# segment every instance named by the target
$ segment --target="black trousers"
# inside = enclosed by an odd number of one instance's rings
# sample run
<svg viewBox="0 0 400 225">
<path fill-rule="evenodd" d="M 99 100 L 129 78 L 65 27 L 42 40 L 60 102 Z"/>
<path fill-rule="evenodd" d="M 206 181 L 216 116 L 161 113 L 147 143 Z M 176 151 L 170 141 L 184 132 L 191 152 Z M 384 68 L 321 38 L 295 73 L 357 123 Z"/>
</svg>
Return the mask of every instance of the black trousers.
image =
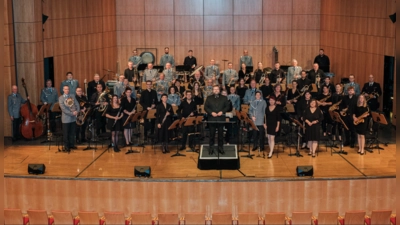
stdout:
<svg viewBox="0 0 400 225">
<path fill-rule="evenodd" d="M 12 138 L 15 139 L 22 137 L 20 136 L 20 132 L 21 118 L 14 118 L 12 122 L 12 135 L 13 133 Z"/>
<path fill-rule="evenodd" d="M 150 134 L 154 134 L 155 124 L 155 119 L 145 119 L 144 130 L 144 137 L 147 137 L 148 133 L 148 130 L 150 130 Z"/>
<path fill-rule="evenodd" d="M 85 133 L 88 123 L 86 120 L 81 126 L 76 125 L 76 138 L 77 140 L 81 140 L 86 139 L 86 137 Z"/>
<path fill-rule="evenodd" d="M 223 128 L 224 124 L 222 123 L 213 123 L 212 122 L 208 123 L 208 124 L 210 132 L 209 142 L 209 146 L 212 147 L 214 146 L 214 142 L 216 130 L 218 129 L 218 149 L 221 150 L 223 149 Z"/>
<path fill-rule="evenodd" d="M 182 133 L 182 142 L 181 140 L 182 147 L 185 147 L 186 145 L 188 134 L 189 133 L 194 133 L 195 131 L 195 130 L 194 126 L 184 126 L 183 124 Z M 193 135 L 190 135 L 189 138 L 189 146 L 192 146 L 193 144 Z"/>
<path fill-rule="evenodd" d="M 95 111 L 95 117 L 94 115 L 96 122 L 95 120 L 96 128 L 96 134 L 98 135 L 101 133 L 99 132 L 104 133 L 106 132 L 106 117 L 101 115 L 104 113 L 102 112 Z"/>
<path fill-rule="evenodd" d="M 336 126 L 338 130 L 338 135 L 342 136 L 340 135 L 342 135 L 342 129 L 343 125 L 342 124 L 337 122 L 333 122 L 332 133 L 332 135 L 336 135 Z"/>
<path fill-rule="evenodd" d="M 332 122 L 331 123 L 331 118 L 329 112 L 323 112 L 323 119 L 321 123 L 322 128 L 323 132 L 327 132 L 327 124 L 331 124 Z"/>
<path fill-rule="evenodd" d="M 69 149 L 74 146 L 75 146 L 75 142 L 76 122 L 73 122 L 69 123 L 62 123 L 63 138 L 64 146 L 65 149 Z"/>
<path fill-rule="evenodd" d="M 352 116 L 348 115 L 347 115 L 344 120 L 344 121 L 349 129 L 350 130 L 345 130 L 346 141 L 345 142 L 350 144 L 351 146 L 352 144 L 354 145 L 356 141 L 356 135 L 354 126 Z"/>
<path fill-rule="evenodd" d="M 264 126 L 260 125 L 262 126 L 257 126 L 258 130 L 253 130 L 254 142 L 253 141 L 254 147 L 255 147 L 259 146 L 262 152 L 264 150 L 265 136 L 265 130 Z"/>
<path fill-rule="evenodd" d="M 227 130 L 225 136 L 225 140 L 226 142 L 230 142 L 230 139 L 233 133 L 234 136 L 237 136 L 238 131 L 238 127 L 237 123 L 238 119 L 235 115 L 233 118 L 230 118 L 230 121 L 236 122 L 234 123 L 229 123 L 225 124 L 225 126 Z"/>
</svg>

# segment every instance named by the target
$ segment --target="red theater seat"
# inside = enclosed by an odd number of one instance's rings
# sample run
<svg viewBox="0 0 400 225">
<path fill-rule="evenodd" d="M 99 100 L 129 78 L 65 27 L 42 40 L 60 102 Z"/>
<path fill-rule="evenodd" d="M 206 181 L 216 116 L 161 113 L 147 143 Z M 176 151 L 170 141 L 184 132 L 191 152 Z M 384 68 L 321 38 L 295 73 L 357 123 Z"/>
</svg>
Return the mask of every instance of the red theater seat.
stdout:
<svg viewBox="0 0 400 225">
<path fill-rule="evenodd" d="M 313 218 L 314 225 L 328 225 L 337 224 L 337 220 L 339 215 L 337 211 L 322 211 L 318 213 L 318 218 L 314 217 Z"/>
<path fill-rule="evenodd" d="M 133 225 L 137 225 L 154 224 L 153 218 L 152 217 L 150 213 L 146 212 L 135 212 L 131 213 L 131 224 Z"/>
<path fill-rule="evenodd" d="M 159 225 L 170 224 L 175 224 L 175 225 L 179 224 L 179 220 L 180 220 L 177 213 L 159 213 L 157 218 L 158 222 Z"/>
<path fill-rule="evenodd" d="M 4 224 L 6 225 L 10 225 L 21 224 L 21 221 L 23 225 L 24 225 L 28 224 L 29 220 L 29 219 L 28 215 L 24 215 L 20 209 L 4 209 Z"/>
<path fill-rule="evenodd" d="M 63 211 L 55 210 L 51 212 L 54 219 L 54 223 L 58 225 L 69 225 L 74 224 L 72 225 L 77 225 L 79 224 L 79 220 L 78 217 L 73 217 L 72 213 L 69 211 Z"/>
<path fill-rule="evenodd" d="M 29 224 L 32 225 L 44 225 L 46 224 L 51 225 L 54 223 L 54 219 L 51 215 L 50 217 L 45 210 L 27 210 L 27 213 L 29 217 Z"/>
<path fill-rule="evenodd" d="M 312 212 L 310 211 L 306 211 L 302 212 L 293 212 L 291 218 L 287 218 L 288 223 L 291 225 L 303 225 L 312 224 Z"/>
<path fill-rule="evenodd" d="M 259 224 L 260 220 L 261 221 L 263 220 L 260 218 L 258 213 L 253 212 L 250 212 L 246 213 L 238 213 L 238 223 L 241 225 L 255 225 Z"/>
<path fill-rule="evenodd" d="M 130 225 L 131 223 L 131 218 L 129 217 L 126 218 L 122 212 L 104 212 L 104 214 L 105 220 L 107 225 L 122 225 L 120 224 Z"/>
<path fill-rule="evenodd" d="M 83 225 L 104 225 L 105 221 L 104 217 L 99 217 L 99 214 L 96 212 L 81 211 L 79 212 L 78 212 L 80 223 L 78 224 Z"/>
<path fill-rule="evenodd" d="M 266 213 L 264 219 L 264 224 L 267 225 L 277 225 L 282 224 L 284 225 L 286 222 L 285 213 L 281 212 L 268 212 L 270 213 Z"/>
<path fill-rule="evenodd" d="M 338 222 L 342 225 L 360 225 L 364 224 L 365 212 L 366 211 L 361 210 L 357 210 L 355 211 L 348 211 L 346 212 L 344 217 L 340 217 L 338 218 Z"/>
<path fill-rule="evenodd" d="M 212 216 L 212 224 L 215 225 L 223 225 L 232 224 L 233 219 L 232 217 L 232 213 L 213 213 Z"/>
<path fill-rule="evenodd" d="M 187 225 L 198 225 L 205 224 L 206 220 L 205 213 L 199 213 L 194 212 L 190 213 L 185 213 L 184 218 L 184 224 Z"/>
</svg>

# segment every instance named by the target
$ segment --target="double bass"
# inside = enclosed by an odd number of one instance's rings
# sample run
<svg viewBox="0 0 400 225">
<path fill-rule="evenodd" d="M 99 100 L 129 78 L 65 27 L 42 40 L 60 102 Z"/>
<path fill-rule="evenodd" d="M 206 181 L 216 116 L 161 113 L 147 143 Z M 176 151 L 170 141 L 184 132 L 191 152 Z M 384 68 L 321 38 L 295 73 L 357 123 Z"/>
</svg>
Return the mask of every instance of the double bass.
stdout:
<svg viewBox="0 0 400 225">
<path fill-rule="evenodd" d="M 26 103 L 21 106 L 20 112 L 23 119 L 23 121 L 20 128 L 22 136 L 27 139 L 34 139 L 40 137 L 43 133 L 43 125 L 41 121 L 38 116 L 38 110 L 36 105 L 32 103 L 31 104 L 29 99 L 27 99 Z M 24 78 L 22 78 L 22 84 L 25 90 L 26 97 L 29 97 L 25 82 Z"/>
</svg>

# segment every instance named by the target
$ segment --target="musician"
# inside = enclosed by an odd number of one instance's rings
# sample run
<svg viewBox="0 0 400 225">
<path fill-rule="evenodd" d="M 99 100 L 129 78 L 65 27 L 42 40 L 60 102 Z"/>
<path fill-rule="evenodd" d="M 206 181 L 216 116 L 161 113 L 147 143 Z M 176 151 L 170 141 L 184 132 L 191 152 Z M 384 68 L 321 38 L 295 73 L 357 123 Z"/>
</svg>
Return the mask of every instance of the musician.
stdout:
<svg viewBox="0 0 400 225">
<path fill-rule="evenodd" d="M 152 87 L 152 81 L 146 81 L 146 90 L 143 90 L 141 94 L 140 101 L 141 106 L 142 104 L 143 109 L 148 111 L 152 109 L 155 109 L 158 99 L 156 91 L 151 89 Z M 144 138 L 147 139 L 148 130 L 150 129 L 150 132 L 152 136 L 154 134 L 155 124 L 155 119 L 145 119 L 144 130 Z"/>
<path fill-rule="evenodd" d="M 250 75 L 248 70 L 247 72 L 246 65 L 247 64 L 243 63 L 242 62 L 241 67 L 238 73 L 239 79 L 244 79 L 247 84 L 250 82 Z M 248 77 L 245 76 L 247 75 Z"/>
<path fill-rule="evenodd" d="M 261 92 L 262 90 L 263 95 L 263 99 L 267 102 L 269 97 L 271 93 L 273 93 L 274 89 L 273 91 L 273 87 L 270 83 L 270 80 L 268 76 L 266 76 L 264 82 L 264 83 L 260 88 Z"/>
<path fill-rule="evenodd" d="M 256 91 L 258 91 L 263 92 L 261 91 L 260 90 L 256 88 L 256 82 L 254 79 L 250 81 L 250 88 L 246 90 L 245 95 L 243 101 L 244 104 L 251 104 L 249 103 L 255 100 L 255 95 Z M 262 93 L 261 94 L 262 96 Z"/>
<path fill-rule="evenodd" d="M 337 108 L 339 109 L 340 100 L 341 102 L 342 100 L 344 95 L 343 91 L 343 87 L 342 84 L 338 83 L 335 87 L 335 92 L 332 96 L 332 104 L 336 104 L 338 105 Z M 342 124 L 335 121 L 333 121 L 332 134 L 332 140 L 335 141 L 336 141 L 336 127 L 338 131 L 338 138 L 340 142 L 342 139 L 342 129 L 343 125 Z M 336 111 L 340 111 L 338 110 L 333 110 Z"/>
<path fill-rule="evenodd" d="M 126 120 L 127 120 L 129 116 L 136 113 L 136 100 L 130 96 L 132 96 L 132 89 L 128 86 L 125 91 L 126 97 L 121 99 L 121 106 L 123 110 L 123 114 L 122 123 L 124 124 Z M 136 127 L 134 122 L 130 122 L 123 126 L 124 130 L 125 144 L 127 146 L 129 146 L 133 144 L 131 140 L 132 133 L 132 129 Z"/>
<path fill-rule="evenodd" d="M 358 124 L 354 125 L 356 133 L 357 133 L 358 145 L 359 147 L 358 152 L 360 155 L 364 155 L 365 141 L 365 135 L 368 129 L 368 123 L 366 119 L 365 119 L 369 114 L 369 110 L 368 108 L 366 99 L 364 95 L 359 95 L 358 99 L 357 104 L 353 113 L 352 112 L 352 116 L 354 123 L 358 122 Z M 364 120 L 365 121 L 361 122 L 363 118 Z"/>
<path fill-rule="evenodd" d="M 321 94 L 318 95 L 317 100 L 318 105 L 320 110 L 322 111 L 323 115 L 322 125 L 323 135 L 326 136 L 327 132 L 327 124 L 332 124 L 332 121 L 329 112 L 329 108 L 332 104 L 332 97 L 327 86 L 324 86 Z"/>
<path fill-rule="evenodd" d="M 355 76 L 352 74 L 350 74 L 349 77 L 349 83 L 346 83 L 344 86 L 344 91 L 345 95 L 348 95 L 348 91 L 349 87 L 353 87 L 354 91 L 355 91 L 355 95 L 359 95 L 361 93 L 360 90 L 360 86 L 359 84 L 355 82 Z"/>
<path fill-rule="evenodd" d="M 145 79 L 142 81 L 146 82 L 149 81 L 156 82 L 158 80 L 159 74 L 157 70 L 155 69 L 153 69 L 153 65 L 152 63 L 148 63 L 147 67 L 144 71 L 143 79 Z"/>
<path fill-rule="evenodd" d="M 284 72 L 281 68 L 280 70 L 280 64 L 281 63 L 277 62 L 274 64 L 274 68 L 269 75 L 270 82 L 273 83 L 281 83 L 284 79 L 285 77 Z"/>
<path fill-rule="evenodd" d="M 212 80 L 213 84 L 218 84 L 218 80 L 220 75 L 220 72 L 218 66 L 215 65 L 215 60 L 211 58 L 210 65 L 205 68 L 204 76 L 206 80 Z"/>
<path fill-rule="evenodd" d="M 164 74 L 160 74 L 160 79 L 156 82 L 156 86 L 155 88 L 157 92 L 158 101 L 160 101 L 162 93 L 163 94 L 167 94 L 168 90 L 168 83 L 165 79 L 165 78 Z"/>
<path fill-rule="evenodd" d="M 180 95 L 180 96 L 182 99 L 185 95 L 185 91 L 186 91 L 184 86 L 181 86 L 181 80 L 177 79 L 175 82 L 173 87 L 175 88 L 175 92 Z"/>
<path fill-rule="evenodd" d="M 169 133 L 168 129 L 172 123 L 172 116 L 174 113 L 172 107 L 167 101 L 168 97 L 166 93 L 161 96 L 161 103 L 157 105 L 156 110 L 156 116 L 158 131 L 158 140 L 162 142 L 162 151 L 164 154 L 170 152 L 168 148 L 168 141 Z"/>
<path fill-rule="evenodd" d="M 371 111 L 375 111 L 378 110 L 379 106 L 378 97 L 383 94 L 379 83 L 374 82 L 374 77 L 371 73 L 369 76 L 369 82 L 365 83 L 363 87 L 362 91 L 366 97 L 369 108 Z"/>
<path fill-rule="evenodd" d="M 324 72 L 320 69 L 318 63 L 314 63 L 313 65 L 313 69 L 308 72 L 308 79 L 312 82 L 310 83 L 315 83 L 317 87 L 320 86 L 321 86 L 322 81 L 324 81 L 325 76 Z M 319 79 L 318 77 L 319 75 Z"/>
<path fill-rule="evenodd" d="M 64 85 L 62 91 L 63 95 L 60 96 L 58 100 L 59 102 L 60 108 L 62 112 L 62 116 L 61 116 L 63 136 L 64 147 L 63 151 L 70 152 L 70 149 L 76 149 L 74 139 L 75 141 L 76 135 L 75 136 L 76 128 L 76 120 L 78 112 L 80 109 L 79 103 L 76 101 L 74 95 L 69 94 L 69 85 Z M 73 101 L 73 103 L 69 106 L 65 104 L 69 101 Z M 70 99 L 72 100 L 67 100 Z"/>
<path fill-rule="evenodd" d="M 225 124 L 226 133 L 225 134 L 225 141 L 227 145 L 229 145 L 231 134 L 232 136 L 233 124 Z M 232 113 L 233 109 L 233 105 L 229 98 L 228 99 L 228 103 L 229 107 L 228 108 L 227 113 Z M 228 97 L 228 94 L 226 90 L 222 90 L 221 93 L 222 96 Z M 233 115 L 231 119 L 227 114 L 226 116 L 228 120 L 229 117 L 229 121 L 232 121 L 233 117 Z"/>
<path fill-rule="evenodd" d="M 126 90 L 129 88 L 131 91 L 131 96 L 130 94 L 131 98 L 132 98 L 136 100 L 137 97 L 136 94 L 135 88 L 129 84 L 129 82 L 127 78 L 124 78 L 123 84 L 124 90 L 123 94 L 121 95 L 123 96 L 127 96 L 126 94 Z"/>
<path fill-rule="evenodd" d="M 69 92 L 70 90 L 71 95 L 75 95 L 76 89 L 78 86 L 79 88 L 79 84 L 78 80 L 74 79 L 73 80 L 73 76 L 72 72 L 68 72 L 67 71 L 66 76 L 67 79 L 61 82 L 60 89 L 61 96 L 63 93 L 63 88 L 66 84 L 69 88 Z"/>
<path fill-rule="evenodd" d="M 209 96 L 212 95 L 213 91 L 213 81 L 212 79 L 208 79 L 207 81 L 207 85 L 204 87 L 203 94 L 204 99 L 205 99 Z M 196 99 L 195 100 L 196 102 Z"/>
<path fill-rule="evenodd" d="M 186 57 L 185 57 L 184 61 L 183 65 L 184 63 L 185 70 L 189 71 L 193 71 L 197 64 L 197 60 L 196 59 L 193 55 L 193 50 L 189 50 L 188 52 L 188 56 Z"/>
<path fill-rule="evenodd" d="M 244 100 L 244 98 L 246 91 L 248 88 L 247 84 L 246 86 L 245 83 L 245 82 L 243 78 L 240 78 L 239 80 L 239 84 L 236 88 L 236 93 L 239 95 L 240 99 L 240 103 L 243 104 Z"/>
<path fill-rule="evenodd" d="M 288 68 L 287 77 L 286 75 L 286 80 L 287 84 L 291 84 L 293 80 L 301 79 L 299 78 L 302 76 L 300 76 L 302 69 L 302 67 L 298 66 L 298 61 L 295 59 L 293 59 L 292 62 L 292 66 Z"/>
<path fill-rule="evenodd" d="M 281 114 L 281 110 L 280 112 L 279 107 L 276 106 L 276 99 L 272 96 L 273 97 L 269 98 L 269 102 L 268 107 L 267 107 L 265 112 L 266 120 L 266 126 L 264 127 L 266 130 L 269 148 L 270 148 L 270 151 L 267 158 L 271 158 L 274 150 L 275 141 L 275 137 L 278 133 L 280 128 Z"/>
<path fill-rule="evenodd" d="M 58 97 L 57 90 L 53 87 L 52 86 L 52 82 L 49 78 L 46 82 L 46 87 L 42 89 L 40 96 L 40 98 L 41 102 L 45 105 L 50 104 L 50 107 L 48 112 L 49 114 L 49 121 L 50 127 L 47 129 L 50 129 L 51 132 L 54 132 L 56 128 L 55 119 L 56 115 L 57 114 L 53 112 L 54 105 L 57 101 L 58 103 Z"/>
<path fill-rule="evenodd" d="M 297 80 L 298 84 L 298 89 L 300 89 L 303 93 L 306 90 L 312 91 L 313 88 L 311 84 L 312 82 L 307 77 L 306 71 L 302 70 L 304 71 L 301 71 L 301 78 Z M 308 87 L 309 88 L 305 88 L 306 84 Z M 305 89 L 305 90 L 303 89 L 304 87 Z"/>
<path fill-rule="evenodd" d="M 200 71 L 196 71 L 194 75 L 194 76 L 195 77 L 190 79 L 190 83 L 188 85 L 188 89 L 191 89 L 192 91 L 193 87 L 192 85 L 195 83 L 193 82 L 198 82 L 200 85 L 200 87 L 206 86 L 205 85 L 204 79 L 201 76 L 201 75 Z"/>
<path fill-rule="evenodd" d="M 252 56 L 249 56 L 248 54 L 248 50 L 244 49 L 246 50 L 243 50 L 243 54 L 240 58 L 239 63 L 240 66 L 243 62 L 246 66 L 253 66 Z"/>
<path fill-rule="evenodd" d="M 343 119 L 349 129 L 350 130 L 345 130 L 346 142 L 345 140 L 344 146 L 349 146 L 349 144 L 351 148 L 354 148 L 355 140 L 355 132 L 354 128 L 352 115 L 354 114 L 354 111 L 357 104 L 357 96 L 355 95 L 355 91 L 353 86 L 349 86 L 347 90 L 348 94 L 344 96 L 339 108 L 340 110 L 341 111 L 346 113 L 346 115 Z"/>
<path fill-rule="evenodd" d="M 133 62 L 129 61 L 128 63 L 128 67 L 129 68 L 125 69 L 124 73 L 124 77 L 125 77 L 131 82 L 135 82 L 137 79 L 135 75 L 135 71 L 133 67 Z"/>
<path fill-rule="evenodd" d="M 267 75 L 265 74 L 263 72 L 263 66 L 261 62 L 258 62 L 257 67 L 258 65 L 257 69 L 254 70 L 253 75 L 253 80 L 254 78 L 256 82 L 259 83 L 260 80 L 263 75 L 263 73 L 265 77 Z"/>
<path fill-rule="evenodd" d="M 311 151 L 307 154 L 313 156 L 311 157 L 315 157 L 315 152 L 317 148 L 320 134 L 320 124 L 323 119 L 323 116 L 321 111 L 318 107 L 317 105 L 317 101 L 314 99 L 310 101 L 309 106 L 304 111 L 303 116 L 303 120 L 305 123 L 305 136 L 308 142 L 308 146 L 310 150 Z"/>
<path fill-rule="evenodd" d="M 301 99 L 297 102 L 296 106 L 298 118 L 301 122 L 304 122 L 303 118 L 304 112 L 308 107 L 309 109 L 309 105 L 311 101 L 311 95 L 310 91 L 305 91 L 304 94 L 304 98 L 299 98 Z M 306 145 L 307 140 L 304 134 L 302 137 L 302 149 L 306 148 L 307 144 Z"/>
<path fill-rule="evenodd" d="M 227 130 L 225 137 L 226 143 L 229 145 L 231 135 L 232 133 L 233 137 L 236 137 L 238 132 L 238 127 L 237 123 L 238 119 L 235 113 L 234 114 L 233 111 L 234 108 L 236 112 L 237 111 L 240 111 L 241 104 L 240 100 L 240 96 L 236 94 L 236 90 L 235 87 L 231 86 L 229 90 L 229 94 L 227 96 L 228 100 L 229 100 L 232 107 L 232 110 L 228 110 L 231 111 L 232 111 L 233 115 L 233 118 L 229 118 L 230 121 L 235 123 L 231 124 L 229 124 L 226 126 Z"/>
<path fill-rule="evenodd" d="M 203 105 L 204 103 L 204 96 L 200 86 L 200 84 L 199 82 L 195 82 L 194 85 L 194 87 L 191 91 L 193 97 L 193 101 L 194 101 L 196 105 Z"/>
<path fill-rule="evenodd" d="M 107 119 L 108 117 L 107 124 L 107 128 L 111 131 L 111 135 L 114 152 L 120 152 L 120 150 L 118 146 L 119 132 L 123 129 L 122 126 L 122 120 L 121 120 L 123 116 L 122 109 L 121 105 L 119 104 L 119 100 L 117 95 L 113 95 L 112 98 L 110 105 L 107 109 L 106 116 Z"/>
<path fill-rule="evenodd" d="M 269 96 L 274 96 L 276 100 L 276 104 L 278 108 L 279 111 L 283 111 L 283 110 L 286 105 L 286 98 L 284 94 L 282 93 L 281 89 L 281 85 L 278 84 L 274 86 L 274 92 Z"/>
<path fill-rule="evenodd" d="M 105 133 L 106 131 L 105 127 L 106 125 L 106 119 L 103 115 L 102 117 L 103 112 L 99 112 L 98 110 L 100 105 L 108 105 L 109 99 L 107 94 L 106 94 L 103 96 L 104 100 L 103 102 L 100 102 L 100 95 L 102 94 L 103 90 L 103 88 L 101 84 L 99 84 L 101 83 L 97 84 L 97 92 L 93 94 L 90 100 L 90 105 L 91 103 L 92 107 L 96 107 L 97 110 L 95 110 L 94 115 L 95 121 L 96 119 L 95 125 L 96 123 L 96 134 L 99 135 L 101 131 L 101 133 Z"/>
<path fill-rule="evenodd" d="M 324 54 L 324 49 L 320 49 L 319 51 L 319 55 L 316 56 L 314 60 L 314 63 L 318 63 L 319 67 L 325 72 L 329 72 L 330 70 L 330 62 L 329 57 Z"/>
<path fill-rule="evenodd" d="M 102 80 L 100 80 L 100 78 L 99 74 L 95 73 L 94 76 L 93 80 L 88 83 L 87 92 L 87 96 L 89 99 L 91 98 L 93 94 L 97 92 L 97 84 L 101 84 L 102 86 L 102 90 L 105 90 L 106 86 L 104 81 Z"/>
<path fill-rule="evenodd" d="M 173 68 L 175 65 L 174 57 L 173 56 L 169 54 L 169 47 L 165 47 L 164 50 L 165 54 L 161 56 L 159 65 L 165 67 L 167 64 L 168 62 Z"/>
<path fill-rule="evenodd" d="M 164 78 L 165 76 L 165 80 L 168 84 L 169 83 L 171 82 L 174 83 L 176 78 L 176 74 L 173 70 L 172 72 L 171 64 L 170 63 L 166 63 L 165 68 L 163 72 Z"/>
<path fill-rule="evenodd" d="M 132 51 L 133 55 L 128 59 L 128 61 L 133 62 L 133 68 L 137 68 L 138 64 L 141 62 L 142 59 L 139 55 L 138 57 L 137 50 L 134 50 Z"/>
<path fill-rule="evenodd" d="M 228 99 L 231 101 L 232 105 L 235 110 L 240 111 L 240 107 L 241 105 L 240 100 L 240 96 L 236 94 L 236 90 L 234 86 L 230 87 L 229 91 L 229 95 L 227 95 Z"/>
<path fill-rule="evenodd" d="M 223 145 L 223 129 L 225 118 L 225 114 L 229 108 L 229 103 L 227 97 L 220 95 L 220 89 L 218 85 L 213 85 L 213 95 L 207 98 L 204 105 L 204 109 L 208 115 L 208 119 L 209 123 L 208 124 L 210 132 L 209 145 L 209 155 L 212 155 L 214 152 L 214 142 L 216 129 L 218 129 L 218 151 L 220 154 L 224 154 Z"/>
<path fill-rule="evenodd" d="M 76 98 L 76 100 L 80 106 L 80 111 L 84 113 L 87 112 L 87 109 L 90 105 L 88 100 L 86 96 L 84 95 L 83 94 L 82 88 L 78 87 L 76 90 L 75 100 Z M 85 137 L 85 132 L 87 127 L 87 123 L 85 120 L 84 123 L 80 126 L 76 126 L 76 142 L 78 143 L 82 143 L 87 141 Z"/>
<path fill-rule="evenodd" d="M 119 99 L 125 90 L 125 86 L 123 82 L 125 78 L 125 76 L 124 75 L 120 75 L 119 78 L 118 82 L 115 84 L 113 88 L 114 88 L 114 95 L 117 95 Z"/>
<path fill-rule="evenodd" d="M 10 118 L 12 122 L 12 140 L 15 141 L 19 139 L 20 137 L 20 130 L 21 120 L 20 109 L 22 104 L 26 103 L 27 100 L 23 99 L 19 93 L 18 92 L 18 88 L 15 84 L 12 87 L 12 92 L 8 97 L 8 111 Z M 29 99 L 29 97 L 26 98 Z"/>
<path fill-rule="evenodd" d="M 255 97 L 254 101 L 251 101 L 249 109 L 249 113 L 250 117 L 256 126 L 257 126 L 258 130 L 253 130 L 253 139 L 254 141 L 252 150 L 254 151 L 259 147 L 260 147 L 260 151 L 264 151 L 265 134 L 266 124 L 265 118 L 264 120 L 267 105 L 265 101 L 265 100 L 262 99 L 262 95 L 261 91 L 256 91 L 255 93 Z"/>
<path fill-rule="evenodd" d="M 174 86 L 170 86 L 168 89 L 167 103 L 173 106 L 179 106 L 181 103 L 180 97 L 176 92 L 176 90 Z"/>
<path fill-rule="evenodd" d="M 222 84 L 222 88 L 226 90 L 229 90 L 229 87 L 234 86 L 235 86 L 236 82 L 238 79 L 238 74 L 236 70 L 232 69 L 233 65 L 232 62 L 228 62 L 228 69 L 224 71 L 223 75 Z"/>
<path fill-rule="evenodd" d="M 327 86 L 329 90 L 332 95 L 336 92 L 336 90 L 335 86 L 331 83 L 330 82 L 330 78 L 331 80 L 330 76 L 325 76 L 324 81 L 321 85 L 321 87 L 319 91 L 322 92 L 324 86 Z"/>
<path fill-rule="evenodd" d="M 179 106 L 177 112 L 179 120 L 180 119 L 191 117 L 197 115 L 197 108 L 196 104 L 192 99 L 192 92 L 188 90 L 186 92 L 186 97 Z M 186 123 L 182 123 L 182 139 L 180 151 L 186 149 L 186 145 L 187 139 L 189 133 L 194 133 L 195 129 L 194 126 L 187 126 L 183 125 Z M 189 147 L 192 148 L 194 147 L 193 142 L 193 136 L 189 136 Z"/>
<path fill-rule="evenodd" d="M 296 106 L 298 101 L 301 96 L 300 92 L 297 87 L 298 86 L 297 81 L 298 80 L 293 80 L 292 83 L 292 88 L 287 90 L 287 99 L 286 103 L 288 104 L 292 104 L 295 110 L 295 114 L 297 114 L 297 108 Z"/>
</svg>

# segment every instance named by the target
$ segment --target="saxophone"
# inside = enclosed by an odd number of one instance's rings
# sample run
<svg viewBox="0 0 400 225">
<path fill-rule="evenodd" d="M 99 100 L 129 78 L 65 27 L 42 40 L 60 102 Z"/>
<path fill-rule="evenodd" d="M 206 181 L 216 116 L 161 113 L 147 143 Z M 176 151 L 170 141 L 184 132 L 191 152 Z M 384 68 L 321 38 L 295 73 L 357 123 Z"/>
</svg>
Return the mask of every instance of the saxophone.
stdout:
<svg viewBox="0 0 400 225">
<path fill-rule="evenodd" d="M 322 103 L 323 102 L 327 102 L 325 101 L 331 97 L 331 94 L 328 94 L 328 95 L 320 100 L 318 101 Z"/>
<path fill-rule="evenodd" d="M 339 109 L 339 105 L 341 104 L 342 100 L 341 100 L 336 103 L 329 107 L 329 111 L 334 111 L 338 109 Z"/>
<path fill-rule="evenodd" d="M 353 124 L 356 125 L 357 125 L 364 122 L 364 118 L 365 118 L 369 115 L 369 111 L 368 111 L 364 113 L 358 117 L 357 116 L 357 121 L 354 121 Z"/>
<path fill-rule="evenodd" d="M 348 107 L 346 108 L 345 108 L 340 111 L 340 115 L 342 116 L 346 116 L 347 114 Z"/>
</svg>

